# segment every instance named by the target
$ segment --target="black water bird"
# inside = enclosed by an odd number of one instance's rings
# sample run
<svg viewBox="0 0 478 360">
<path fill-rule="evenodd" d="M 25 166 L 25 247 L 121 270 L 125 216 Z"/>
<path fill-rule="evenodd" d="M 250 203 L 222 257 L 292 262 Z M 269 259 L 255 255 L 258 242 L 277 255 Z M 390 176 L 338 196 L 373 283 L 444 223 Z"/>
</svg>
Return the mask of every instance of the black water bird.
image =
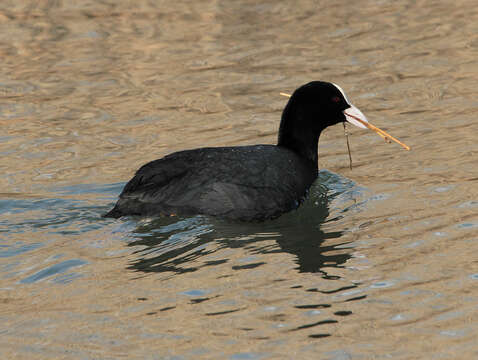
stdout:
<svg viewBox="0 0 478 360">
<path fill-rule="evenodd" d="M 313 81 L 298 88 L 291 96 L 282 114 L 277 145 L 265 145 L 201 148 L 176 152 L 143 165 L 125 186 L 114 208 L 103 216 L 117 218 L 127 215 L 138 215 L 159 216 L 203 214 L 245 221 L 259 221 L 275 218 L 299 206 L 318 174 L 318 141 L 322 130 L 329 126 L 346 121 L 365 129 L 363 123 L 368 121 L 361 112 L 349 102 L 343 90 L 333 83 Z"/>
</svg>

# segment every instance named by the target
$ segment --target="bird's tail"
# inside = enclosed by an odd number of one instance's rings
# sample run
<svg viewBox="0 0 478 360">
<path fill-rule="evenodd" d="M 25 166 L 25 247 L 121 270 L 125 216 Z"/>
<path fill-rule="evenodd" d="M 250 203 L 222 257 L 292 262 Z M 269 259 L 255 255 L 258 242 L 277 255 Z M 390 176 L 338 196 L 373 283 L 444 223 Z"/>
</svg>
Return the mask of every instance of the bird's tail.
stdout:
<svg viewBox="0 0 478 360">
<path fill-rule="evenodd" d="M 113 209 L 106 213 L 107 214 L 102 215 L 103 218 L 119 218 L 124 215 L 123 214 L 116 206 Z"/>
</svg>

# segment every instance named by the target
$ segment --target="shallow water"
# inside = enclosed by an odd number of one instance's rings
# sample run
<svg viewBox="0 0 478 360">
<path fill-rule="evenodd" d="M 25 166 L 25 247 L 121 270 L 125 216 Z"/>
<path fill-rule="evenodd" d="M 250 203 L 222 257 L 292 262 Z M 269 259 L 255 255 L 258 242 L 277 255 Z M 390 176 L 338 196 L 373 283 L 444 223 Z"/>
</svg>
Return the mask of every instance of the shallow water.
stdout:
<svg viewBox="0 0 478 360">
<path fill-rule="evenodd" d="M 478 15 L 474 1 L 300 1 L 288 4 L 274 1 L 180 1 L 122 1 L 5 1 L 0 4 L 0 188 L 0 355 L 2 359 L 92 359 L 96 358 L 187 359 L 471 359 L 478 358 L 476 339 L 478 314 L 478 205 L 477 146 Z M 297 210 L 268 223 L 237 223 L 201 216 L 194 217 L 105 219 L 99 217 L 111 207 L 125 182 L 141 164 L 177 150 L 205 146 L 274 143 L 285 99 L 278 94 L 315 79 L 337 82 L 371 121 L 413 147 L 410 153 L 364 130 L 350 129 L 354 168 L 350 172 L 342 126 L 327 129 L 321 136 L 319 157 L 320 175 L 306 202 Z"/>
</svg>

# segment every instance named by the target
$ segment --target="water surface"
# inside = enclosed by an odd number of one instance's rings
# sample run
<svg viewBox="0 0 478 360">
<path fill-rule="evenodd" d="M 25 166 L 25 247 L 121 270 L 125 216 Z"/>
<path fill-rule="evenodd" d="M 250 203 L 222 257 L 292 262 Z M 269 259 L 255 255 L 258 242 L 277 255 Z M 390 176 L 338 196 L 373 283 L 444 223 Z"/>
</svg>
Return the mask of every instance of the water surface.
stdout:
<svg viewBox="0 0 478 360">
<path fill-rule="evenodd" d="M 472 359 L 478 357 L 476 344 L 478 291 L 478 250 L 477 125 L 478 15 L 473 1 L 299 1 L 292 4 L 270 1 L 176 1 L 3 2 L 0 6 L 0 243 L 0 357 L 10 359 L 108 359 L 129 358 L 152 359 L 385 359 Z M 349 169 L 342 126 L 327 129 L 321 136 L 319 158 L 320 176 L 302 207 L 273 221 L 262 223 L 229 222 L 204 216 L 193 217 L 102 219 L 101 215 L 111 207 L 124 184 L 141 164 L 174 151 L 196 147 L 274 143 L 285 98 L 279 96 L 313 79 L 337 82 L 371 121 L 413 147 L 409 153 L 369 132 L 350 128 L 354 169 Z"/>
</svg>

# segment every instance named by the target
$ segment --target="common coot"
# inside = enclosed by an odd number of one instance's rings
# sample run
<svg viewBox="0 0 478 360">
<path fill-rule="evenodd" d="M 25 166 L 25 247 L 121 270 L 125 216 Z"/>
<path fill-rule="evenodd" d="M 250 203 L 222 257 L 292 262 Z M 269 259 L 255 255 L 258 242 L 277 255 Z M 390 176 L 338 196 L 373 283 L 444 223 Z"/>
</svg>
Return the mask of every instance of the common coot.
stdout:
<svg viewBox="0 0 478 360">
<path fill-rule="evenodd" d="M 273 218 L 298 207 L 306 195 L 307 191 L 318 175 L 318 141 L 322 130 L 329 126 L 346 121 L 364 129 L 362 122 L 367 122 L 365 116 L 349 102 L 343 90 L 333 83 L 313 81 L 298 88 L 291 96 L 282 114 L 277 145 L 264 145 L 202 148 L 176 152 L 143 165 L 125 186 L 114 208 L 103 216 L 117 218 L 127 215 L 144 215 L 159 216 L 203 214 L 246 221 L 259 221 Z"/>
</svg>

